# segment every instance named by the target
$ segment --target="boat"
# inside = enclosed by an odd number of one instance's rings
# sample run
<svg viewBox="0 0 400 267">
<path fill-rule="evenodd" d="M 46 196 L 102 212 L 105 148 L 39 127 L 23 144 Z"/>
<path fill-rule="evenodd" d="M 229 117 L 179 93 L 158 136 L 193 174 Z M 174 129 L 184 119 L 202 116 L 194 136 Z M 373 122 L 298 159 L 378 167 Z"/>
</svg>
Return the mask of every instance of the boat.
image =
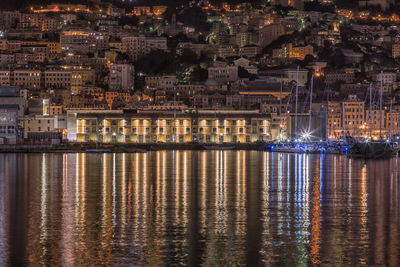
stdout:
<svg viewBox="0 0 400 267">
<path fill-rule="evenodd" d="M 108 149 L 88 149 L 84 152 L 89 153 L 112 153 L 112 150 Z"/>
<path fill-rule="evenodd" d="M 202 147 L 207 150 L 231 150 L 235 149 L 235 146 L 227 146 L 219 145 L 221 146 L 216 145 L 212 145 L 208 146 L 206 145 Z"/>
<path fill-rule="evenodd" d="M 377 159 L 388 158 L 392 157 L 395 152 L 390 143 L 384 142 L 366 142 L 364 143 L 355 143 L 351 148 L 348 153 L 349 156 L 357 158 L 372 159 Z"/>
</svg>

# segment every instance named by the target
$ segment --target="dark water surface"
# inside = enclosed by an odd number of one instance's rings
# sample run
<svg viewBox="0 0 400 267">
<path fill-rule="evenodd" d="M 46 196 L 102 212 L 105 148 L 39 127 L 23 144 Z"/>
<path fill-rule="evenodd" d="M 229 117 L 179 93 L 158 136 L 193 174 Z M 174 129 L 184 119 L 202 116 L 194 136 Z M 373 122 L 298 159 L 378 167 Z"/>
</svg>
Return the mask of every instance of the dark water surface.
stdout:
<svg viewBox="0 0 400 267">
<path fill-rule="evenodd" d="M 14 265 L 51 266 L 179 266 L 275 266 L 279 264 L 288 266 L 325 265 L 330 266 L 376 264 L 400 266 L 400 160 L 364 161 L 338 156 L 300 155 L 250 151 L 160 151 L 141 154 L 0 154 L 0 266 Z"/>
</svg>

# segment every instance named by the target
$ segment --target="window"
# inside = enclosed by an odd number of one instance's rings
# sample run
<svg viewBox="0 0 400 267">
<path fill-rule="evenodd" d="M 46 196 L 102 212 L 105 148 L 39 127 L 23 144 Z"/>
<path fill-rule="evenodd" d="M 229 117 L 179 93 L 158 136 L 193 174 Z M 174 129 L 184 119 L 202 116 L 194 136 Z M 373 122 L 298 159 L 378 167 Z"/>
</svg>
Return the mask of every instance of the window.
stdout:
<svg viewBox="0 0 400 267">
<path fill-rule="evenodd" d="M 239 128 L 239 132 L 242 133 L 243 133 L 243 128 Z"/>
</svg>

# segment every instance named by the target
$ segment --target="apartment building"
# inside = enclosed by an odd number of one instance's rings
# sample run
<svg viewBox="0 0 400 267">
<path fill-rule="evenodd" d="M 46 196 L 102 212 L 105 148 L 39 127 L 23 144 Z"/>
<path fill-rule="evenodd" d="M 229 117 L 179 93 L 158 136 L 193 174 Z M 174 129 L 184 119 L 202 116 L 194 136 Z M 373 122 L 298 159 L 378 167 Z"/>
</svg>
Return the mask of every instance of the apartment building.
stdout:
<svg viewBox="0 0 400 267">
<path fill-rule="evenodd" d="M 363 137 L 365 134 L 365 111 L 364 107 L 365 105 L 364 101 L 353 100 L 349 100 L 341 103 L 341 107 L 342 123 L 343 133 L 348 136 L 357 137 Z"/>
<path fill-rule="evenodd" d="M 167 39 L 164 37 L 156 37 L 134 36 L 130 36 L 128 37 L 123 37 L 122 42 L 123 52 L 127 53 L 132 60 L 136 60 L 143 56 L 148 54 L 151 51 L 157 49 L 167 51 Z"/>
<path fill-rule="evenodd" d="M 270 24 L 263 27 L 263 28 L 259 30 L 259 46 L 264 47 L 268 45 L 279 37 L 285 34 L 285 29 L 283 25 L 281 24 Z"/>
<path fill-rule="evenodd" d="M 107 34 L 90 30 L 82 29 L 72 29 L 63 31 L 60 35 L 60 44 L 62 52 L 75 53 L 84 53 L 93 52 L 101 50 L 107 49 L 108 45 L 108 38 Z"/>
<path fill-rule="evenodd" d="M 281 48 L 277 49 L 273 49 L 272 57 L 274 58 L 278 58 L 282 59 L 289 58 L 302 60 L 308 55 L 313 55 L 313 48 L 311 45 L 294 47 L 292 43 L 287 43 L 289 44 L 283 44 Z"/>
<path fill-rule="evenodd" d="M 0 86 L 2 86 L 7 85 L 7 86 L 11 85 L 11 71 L 7 70 L 0 70 Z"/>
<path fill-rule="evenodd" d="M 26 70 L 20 69 L 22 70 L 15 70 L 10 73 L 12 74 L 11 79 L 12 85 L 19 86 L 19 87 L 35 91 L 36 90 L 40 90 L 41 88 L 42 83 L 41 82 L 41 78 L 42 74 L 40 70 L 36 70 L 30 69 L 31 70 Z"/>
<path fill-rule="evenodd" d="M 238 78 L 238 66 L 216 66 L 212 67 L 208 67 L 208 78 L 214 80 L 218 81 L 220 83 L 224 83 L 233 82 L 237 80 Z"/>
<path fill-rule="evenodd" d="M 112 64 L 110 67 L 109 86 L 110 90 L 123 90 L 130 91 L 134 89 L 134 79 L 135 75 L 134 66 L 130 64 Z"/>
<path fill-rule="evenodd" d="M 64 69 L 49 69 L 44 71 L 44 84 L 45 88 L 53 88 L 51 89 L 61 88 L 70 89 L 71 87 L 71 71 Z"/>
</svg>

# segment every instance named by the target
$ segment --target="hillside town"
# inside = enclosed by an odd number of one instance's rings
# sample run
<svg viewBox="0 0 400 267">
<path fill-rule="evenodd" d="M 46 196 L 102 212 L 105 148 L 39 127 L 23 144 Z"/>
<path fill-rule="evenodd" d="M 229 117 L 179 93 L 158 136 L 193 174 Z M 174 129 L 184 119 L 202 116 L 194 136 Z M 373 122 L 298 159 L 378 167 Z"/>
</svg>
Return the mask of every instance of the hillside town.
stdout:
<svg viewBox="0 0 400 267">
<path fill-rule="evenodd" d="M 400 136 L 400 19 L 396 12 L 394 1 L 358 1 L 358 6 L 351 8 L 326 0 L 318 2 L 276 0 L 263 4 L 240 3 L 236 4 L 199 0 L 180 6 L 154 5 L 137 5 L 125 6 L 100 0 L 76 4 L 53 3 L 44 6 L 32 5 L 20 10 L 0 10 L 0 144 L 56 144 L 69 142 L 96 143 L 250 143 L 291 140 L 397 140 Z"/>
</svg>

